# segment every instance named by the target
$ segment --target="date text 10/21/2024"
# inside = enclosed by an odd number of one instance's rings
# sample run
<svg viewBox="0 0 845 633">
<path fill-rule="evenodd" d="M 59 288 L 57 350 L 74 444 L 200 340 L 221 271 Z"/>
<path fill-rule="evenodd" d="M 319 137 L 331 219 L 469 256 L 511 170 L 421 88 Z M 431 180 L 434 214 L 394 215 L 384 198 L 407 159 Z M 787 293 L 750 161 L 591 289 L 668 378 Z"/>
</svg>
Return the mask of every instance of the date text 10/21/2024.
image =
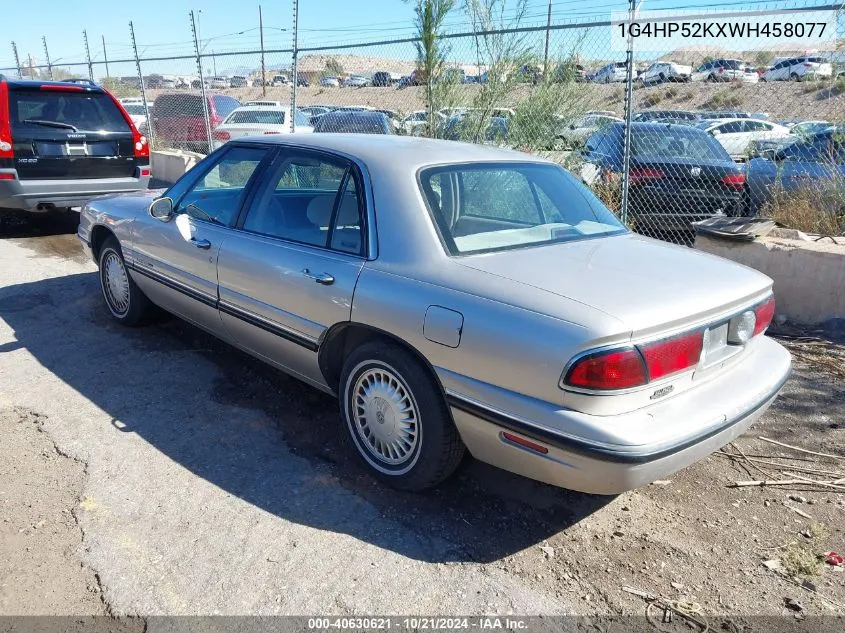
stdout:
<svg viewBox="0 0 845 633">
<path fill-rule="evenodd" d="M 527 618 L 487 616 L 465 617 L 440 617 L 410 616 L 408 617 L 317 617 L 308 619 L 307 630 L 314 631 L 343 630 L 411 630 L 415 631 L 426 630 L 438 631 L 453 630 L 526 630 L 530 627 Z"/>
</svg>

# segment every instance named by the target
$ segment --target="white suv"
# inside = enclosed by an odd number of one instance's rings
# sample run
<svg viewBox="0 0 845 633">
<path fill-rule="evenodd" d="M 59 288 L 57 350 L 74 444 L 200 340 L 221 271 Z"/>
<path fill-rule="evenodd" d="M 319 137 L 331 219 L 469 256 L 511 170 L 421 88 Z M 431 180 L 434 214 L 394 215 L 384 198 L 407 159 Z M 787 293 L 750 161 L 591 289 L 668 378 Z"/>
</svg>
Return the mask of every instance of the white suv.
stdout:
<svg viewBox="0 0 845 633">
<path fill-rule="evenodd" d="M 627 80 L 626 67 L 626 62 L 615 62 L 607 65 L 601 68 L 592 75 L 591 80 L 597 83 L 608 83 L 623 82 Z"/>
<path fill-rule="evenodd" d="M 691 66 L 678 64 L 674 62 L 655 62 L 637 78 L 645 84 L 652 83 L 661 83 L 669 81 L 690 81 L 692 70 Z"/>
<path fill-rule="evenodd" d="M 809 79 L 823 79 L 830 78 L 833 73 L 831 64 L 823 58 L 814 56 L 804 56 L 786 59 L 779 62 L 770 67 L 761 77 L 761 81 L 785 81 L 789 80 L 798 81 Z"/>
</svg>

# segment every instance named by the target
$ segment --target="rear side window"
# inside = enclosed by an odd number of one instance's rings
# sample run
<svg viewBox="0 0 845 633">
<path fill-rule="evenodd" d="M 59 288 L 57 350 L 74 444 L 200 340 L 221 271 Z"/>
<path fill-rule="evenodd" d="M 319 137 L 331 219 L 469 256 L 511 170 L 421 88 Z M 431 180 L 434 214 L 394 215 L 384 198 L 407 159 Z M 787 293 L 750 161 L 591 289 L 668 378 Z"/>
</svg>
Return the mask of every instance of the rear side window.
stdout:
<svg viewBox="0 0 845 633">
<path fill-rule="evenodd" d="M 110 96 L 106 94 L 69 91 L 15 90 L 9 92 L 10 115 L 12 126 L 16 128 L 25 127 L 51 127 L 70 130 L 87 131 L 124 132 L 129 129 L 129 125 Z"/>
<path fill-rule="evenodd" d="M 826 63 L 826 60 L 820 57 L 810 57 L 805 61 L 813 63 L 820 63 L 818 64 Z"/>
</svg>

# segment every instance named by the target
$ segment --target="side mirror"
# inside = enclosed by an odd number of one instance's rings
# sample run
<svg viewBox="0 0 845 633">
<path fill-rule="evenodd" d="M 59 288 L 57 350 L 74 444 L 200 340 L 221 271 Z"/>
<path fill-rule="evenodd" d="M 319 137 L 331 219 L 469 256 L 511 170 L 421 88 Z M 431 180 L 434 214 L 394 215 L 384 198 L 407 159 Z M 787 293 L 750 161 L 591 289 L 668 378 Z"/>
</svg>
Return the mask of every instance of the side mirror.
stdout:
<svg viewBox="0 0 845 633">
<path fill-rule="evenodd" d="M 149 208 L 149 212 L 152 217 L 166 222 L 172 218 L 173 212 L 173 200 L 167 197 L 159 198 L 152 202 Z"/>
</svg>

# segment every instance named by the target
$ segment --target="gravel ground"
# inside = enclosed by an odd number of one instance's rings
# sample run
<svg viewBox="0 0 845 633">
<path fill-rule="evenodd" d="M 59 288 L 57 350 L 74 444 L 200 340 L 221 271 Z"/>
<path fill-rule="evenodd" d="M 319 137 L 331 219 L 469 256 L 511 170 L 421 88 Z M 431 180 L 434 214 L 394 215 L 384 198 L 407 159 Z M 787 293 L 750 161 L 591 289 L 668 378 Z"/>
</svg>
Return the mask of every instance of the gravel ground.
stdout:
<svg viewBox="0 0 845 633">
<path fill-rule="evenodd" d="M 826 566 L 811 577 L 820 598 L 761 565 L 764 560 L 782 558 L 791 541 L 813 551 L 845 550 L 845 494 L 834 489 L 728 488 L 729 483 L 762 476 L 737 462 L 717 454 L 675 475 L 671 481 L 614 497 L 597 497 L 549 487 L 467 459 L 453 479 L 425 494 L 396 493 L 369 478 L 342 443 L 334 400 L 261 364 L 174 318 L 131 331 L 112 323 L 100 301 L 94 266 L 83 258 L 73 235 L 73 216 L 5 214 L 0 221 L 0 440 L 7 462 L 0 466 L 2 498 L 0 560 L 7 560 L 0 613 L 229 614 L 515 613 L 520 614 L 643 614 L 646 602 L 622 590 L 626 585 L 667 597 L 695 601 L 713 625 L 728 619 L 739 626 L 752 615 L 792 615 L 788 599 L 802 603 L 801 615 L 845 613 L 845 574 Z M 736 443 L 749 455 L 799 455 L 757 439 L 759 435 L 821 452 L 845 455 L 845 381 L 840 373 L 844 348 L 821 341 L 789 341 L 797 355 L 794 375 L 769 413 Z M 40 553 L 29 561 L 20 554 L 22 531 L 44 519 L 48 522 L 27 534 Z M 813 469 L 845 470 L 842 461 L 804 455 L 809 461 L 791 463 Z M 57 570 L 47 581 L 38 575 L 45 566 Z"/>
</svg>

